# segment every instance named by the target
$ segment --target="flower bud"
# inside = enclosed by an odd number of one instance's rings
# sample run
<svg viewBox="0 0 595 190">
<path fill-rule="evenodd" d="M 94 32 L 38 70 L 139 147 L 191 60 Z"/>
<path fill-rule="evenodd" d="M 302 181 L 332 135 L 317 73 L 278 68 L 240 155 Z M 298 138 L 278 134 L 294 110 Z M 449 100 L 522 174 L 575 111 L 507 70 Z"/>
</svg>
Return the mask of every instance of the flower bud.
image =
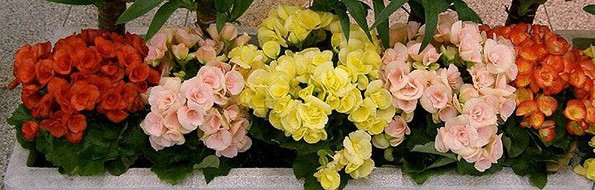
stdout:
<svg viewBox="0 0 595 190">
<path fill-rule="evenodd" d="M 233 24 L 229 23 L 225 23 L 225 24 L 221 31 L 219 35 L 221 39 L 222 40 L 226 41 L 230 41 L 234 39 L 238 36 L 238 31 L 236 27 Z"/>
<path fill-rule="evenodd" d="M 179 60 L 186 60 L 186 59 L 188 56 L 189 52 L 189 48 L 187 47 L 182 43 L 180 43 L 180 44 L 172 46 L 172 51 L 175 57 Z"/>
<path fill-rule="evenodd" d="M 217 55 L 216 51 L 213 47 L 209 46 L 202 46 L 204 47 L 200 47 L 195 54 L 196 57 L 200 63 L 205 64 L 214 59 L 218 56 Z"/>
<path fill-rule="evenodd" d="M 389 147 L 390 145 L 388 140 L 385 134 L 381 133 L 383 134 L 374 135 L 372 138 L 372 144 L 377 148 L 381 149 L 385 149 Z"/>
</svg>

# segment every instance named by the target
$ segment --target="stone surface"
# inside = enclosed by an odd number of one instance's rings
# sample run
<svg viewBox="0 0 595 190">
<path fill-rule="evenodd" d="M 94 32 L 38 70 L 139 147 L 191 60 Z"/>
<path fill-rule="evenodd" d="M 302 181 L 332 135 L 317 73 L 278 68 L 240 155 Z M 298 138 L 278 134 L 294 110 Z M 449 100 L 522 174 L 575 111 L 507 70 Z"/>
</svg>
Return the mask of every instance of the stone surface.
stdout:
<svg viewBox="0 0 595 190">
<path fill-rule="evenodd" d="M 4 188 L 8 190 L 24 189 L 28 190 L 41 189 L 166 189 L 255 189 L 302 189 L 302 181 L 295 178 L 290 168 L 250 168 L 232 169 L 228 176 L 217 177 L 207 185 L 201 172 L 196 172 L 182 183 L 175 186 L 169 185 L 161 181 L 148 169 L 134 168 L 120 176 L 113 176 L 106 174 L 102 176 L 80 177 L 71 177 L 60 175 L 55 168 L 32 168 L 25 165 L 29 152 L 16 144 L 7 172 Z M 431 177 L 423 186 L 415 184 L 411 179 L 403 174 L 399 168 L 375 168 L 371 175 L 366 179 L 351 180 L 346 188 L 355 190 L 360 189 L 449 189 L 453 190 L 472 189 L 536 189 L 528 183 L 528 177 L 520 177 L 515 175 L 510 168 L 506 168 L 496 174 L 479 177 L 459 175 L 451 172 L 438 176 Z M 546 189 L 593 189 L 593 183 L 582 177 L 574 174 L 568 169 L 556 174 L 550 175 Z"/>
</svg>

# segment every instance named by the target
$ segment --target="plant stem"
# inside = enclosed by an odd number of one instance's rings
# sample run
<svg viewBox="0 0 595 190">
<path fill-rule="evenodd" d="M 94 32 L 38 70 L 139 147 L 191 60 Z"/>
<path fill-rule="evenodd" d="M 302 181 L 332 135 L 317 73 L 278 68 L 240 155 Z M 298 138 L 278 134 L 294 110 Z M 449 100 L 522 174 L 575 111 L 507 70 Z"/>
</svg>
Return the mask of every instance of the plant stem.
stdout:
<svg viewBox="0 0 595 190">
<path fill-rule="evenodd" d="M 98 28 L 108 30 L 117 33 L 121 35 L 125 34 L 125 24 L 116 25 L 116 22 L 119 17 L 126 9 L 126 0 L 101 0 L 96 3 L 98 10 Z"/>
<path fill-rule="evenodd" d="M 216 13 L 213 0 L 197 0 L 196 3 L 196 14 L 197 20 L 196 25 L 200 27 L 202 31 L 206 31 L 210 24 L 212 24 L 216 23 Z"/>
<path fill-rule="evenodd" d="M 522 15 L 519 12 L 520 7 L 523 2 L 521 1 L 527 1 L 525 0 L 512 0 L 511 6 L 509 10 L 507 10 L 508 14 L 508 16 L 505 24 L 507 25 L 519 23 L 525 23 L 532 24 L 534 20 L 537 10 L 542 3 L 538 3 L 524 2 L 525 3 L 531 3 L 529 6 L 526 14 Z"/>
</svg>

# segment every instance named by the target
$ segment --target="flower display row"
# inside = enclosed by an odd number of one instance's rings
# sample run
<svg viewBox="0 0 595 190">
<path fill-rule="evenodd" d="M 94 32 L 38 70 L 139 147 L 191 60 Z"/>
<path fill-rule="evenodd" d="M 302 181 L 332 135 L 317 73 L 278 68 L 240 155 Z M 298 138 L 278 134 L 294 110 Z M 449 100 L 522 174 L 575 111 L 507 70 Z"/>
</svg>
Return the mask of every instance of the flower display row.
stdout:
<svg viewBox="0 0 595 190">
<path fill-rule="evenodd" d="M 341 15 L 297 6 L 283 5 L 272 9 L 258 27 L 255 37 L 242 32 L 232 23 L 214 23 L 204 31 L 188 27 L 165 27 L 145 42 L 136 35 L 119 36 L 113 33 L 89 29 L 59 40 L 53 48 L 49 43 L 24 46 L 17 51 L 14 70 L 15 80 L 9 84 L 10 89 L 22 85 L 22 104 L 7 122 L 16 126 L 20 143 L 32 152 L 43 156 L 38 163 L 58 167 L 60 172 L 70 175 L 122 174 L 132 166 L 149 167 L 161 179 L 172 184 L 180 183 L 196 170 L 201 170 L 207 182 L 238 167 L 292 167 L 297 179 L 304 179 L 304 188 L 343 189 L 350 179 L 368 178 L 378 166 L 397 165 L 419 185 L 431 176 L 452 169 L 461 174 L 479 176 L 496 172 L 510 166 L 517 175 L 527 176 L 534 185 L 543 188 L 548 174 L 574 165 L 577 173 L 593 179 L 593 143 L 590 134 L 594 134 L 595 112 L 593 81 L 595 66 L 592 48 L 583 52 L 570 46 L 568 42 L 545 26 L 522 24 L 492 27 L 462 20 L 453 12 L 439 13 L 434 35 L 426 36 L 428 24 L 410 22 L 390 27 L 390 46 L 384 46 L 381 36 L 355 25 L 342 22 Z M 252 36 L 258 43 L 252 45 Z"/>
</svg>

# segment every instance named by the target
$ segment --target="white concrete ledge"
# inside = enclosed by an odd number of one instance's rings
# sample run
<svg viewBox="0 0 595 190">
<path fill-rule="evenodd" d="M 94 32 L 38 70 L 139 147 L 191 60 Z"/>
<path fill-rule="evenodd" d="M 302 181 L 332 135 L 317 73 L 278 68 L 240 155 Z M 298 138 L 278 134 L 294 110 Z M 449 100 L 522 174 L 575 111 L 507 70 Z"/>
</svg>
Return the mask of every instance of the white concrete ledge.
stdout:
<svg viewBox="0 0 595 190">
<path fill-rule="evenodd" d="M 121 176 L 113 176 L 107 173 L 100 176 L 83 177 L 79 176 L 66 176 L 59 174 L 56 168 L 39 168 L 26 166 L 28 151 L 17 144 L 14 148 L 6 174 L 4 188 L 8 190 L 23 189 L 29 190 L 40 189 L 164 189 L 276 189 L 302 189 L 302 181 L 295 178 L 291 168 L 241 168 L 233 169 L 228 176 L 217 177 L 207 185 L 201 172 L 196 172 L 179 185 L 172 186 L 159 180 L 148 168 L 133 168 Z M 346 189 L 432 189 L 449 189 L 454 190 L 471 189 L 494 190 L 509 189 L 536 189 L 528 183 L 528 177 L 520 177 L 515 175 L 510 168 L 506 168 L 502 171 L 492 175 L 479 177 L 459 175 L 452 172 L 443 175 L 431 177 L 424 185 L 417 185 L 409 177 L 404 175 L 399 168 L 376 168 L 368 179 L 351 180 Z M 593 183 L 568 169 L 549 176 L 546 189 L 593 189 Z"/>
</svg>

